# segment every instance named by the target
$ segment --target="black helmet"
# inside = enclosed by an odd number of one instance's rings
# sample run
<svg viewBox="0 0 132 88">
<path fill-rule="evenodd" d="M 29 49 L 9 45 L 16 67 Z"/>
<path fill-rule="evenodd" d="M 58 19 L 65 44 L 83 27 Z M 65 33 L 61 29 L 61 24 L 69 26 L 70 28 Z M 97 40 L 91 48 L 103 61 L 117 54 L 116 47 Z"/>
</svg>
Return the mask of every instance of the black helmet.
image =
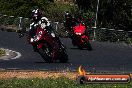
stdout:
<svg viewBox="0 0 132 88">
<path fill-rule="evenodd" d="M 70 15 L 69 11 L 66 11 L 65 14 L 65 18 L 68 19 L 72 18 L 71 13 Z"/>
<path fill-rule="evenodd" d="M 32 13 L 31 16 L 33 20 L 33 21 L 38 22 L 42 17 L 42 12 L 38 9 L 34 9 L 33 11 L 32 9 Z"/>
</svg>

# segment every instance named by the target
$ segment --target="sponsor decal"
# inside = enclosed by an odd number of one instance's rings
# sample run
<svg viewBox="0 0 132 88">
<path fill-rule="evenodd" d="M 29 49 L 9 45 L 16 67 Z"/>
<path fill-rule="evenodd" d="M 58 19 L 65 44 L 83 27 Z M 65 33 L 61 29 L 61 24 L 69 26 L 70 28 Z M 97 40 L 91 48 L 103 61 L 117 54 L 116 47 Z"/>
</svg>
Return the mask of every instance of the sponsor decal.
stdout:
<svg viewBox="0 0 132 88">
<path fill-rule="evenodd" d="M 128 74 L 94 74 L 90 73 L 88 75 L 82 66 L 81 65 L 78 70 L 79 74 L 79 76 L 77 78 L 77 82 L 81 84 L 88 83 L 129 83 L 131 79 L 130 75 Z"/>
</svg>

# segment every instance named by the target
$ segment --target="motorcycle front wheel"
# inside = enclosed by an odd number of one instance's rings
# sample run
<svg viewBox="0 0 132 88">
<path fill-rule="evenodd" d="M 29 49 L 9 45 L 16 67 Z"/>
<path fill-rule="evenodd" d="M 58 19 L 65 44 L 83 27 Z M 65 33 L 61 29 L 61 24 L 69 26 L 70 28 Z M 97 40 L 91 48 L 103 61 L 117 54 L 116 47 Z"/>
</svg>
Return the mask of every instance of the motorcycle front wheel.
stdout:
<svg viewBox="0 0 132 88">
<path fill-rule="evenodd" d="M 90 42 L 88 41 L 90 40 L 84 39 L 84 43 L 86 48 L 87 48 L 88 51 L 92 51 L 93 49 Z"/>
<path fill-rule="evenodd" d="M 39 53 L 44 60 L 48 63 L 53 63 L 54 62 L 52 58 L 52 55 L 51 50 L 52 50 L 50 46 L 46 43 L 45 43 L 43 47 L 37 50 L 39 50 Z"/>
<path fill-rule="evenodd" d="M 86 41 L 86 46 L 87 50 L 92 51 L 93 49 L 89 41 Z"/>
</svg>

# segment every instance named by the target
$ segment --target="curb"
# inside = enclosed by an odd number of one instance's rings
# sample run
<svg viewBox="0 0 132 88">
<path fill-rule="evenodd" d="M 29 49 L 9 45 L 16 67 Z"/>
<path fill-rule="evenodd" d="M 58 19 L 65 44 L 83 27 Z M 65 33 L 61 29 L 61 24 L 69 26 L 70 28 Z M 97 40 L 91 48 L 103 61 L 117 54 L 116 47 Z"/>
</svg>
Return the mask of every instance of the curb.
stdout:
<svg viewBox="0 0 132 88">
<path fill-rule="evenodd" d="M 20 52 L 19 54 L 19 52 L 7 49 L 2 48 L 0 48 L 6 52 L 6 55 L 1 57 L 0 56 L 0 60 L 11 60 L 19 58 L 22 56 Z"/>
<path fill-rule="evenodd" d="M 10 28 L 12 27 L 0 26 L 0 30 L 3 31 L 12 32 L 16 32 L 16 29 Z"/>
</svg>

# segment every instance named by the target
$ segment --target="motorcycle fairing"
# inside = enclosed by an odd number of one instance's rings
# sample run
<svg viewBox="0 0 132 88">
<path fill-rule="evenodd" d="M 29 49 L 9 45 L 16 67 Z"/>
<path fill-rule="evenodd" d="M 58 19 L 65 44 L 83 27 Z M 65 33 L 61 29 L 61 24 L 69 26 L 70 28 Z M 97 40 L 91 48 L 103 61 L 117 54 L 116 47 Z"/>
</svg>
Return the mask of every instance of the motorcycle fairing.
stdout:
<svg viewBox="0 0 132 88">
<path fill-rule="evenodd" d="M 78 26 L 77 24 L 74 28 L 73 26 L 74 33 L 79 33 L 83 34 L 86 28 L 84 25 L 80 24 Z"/>
</svg>

